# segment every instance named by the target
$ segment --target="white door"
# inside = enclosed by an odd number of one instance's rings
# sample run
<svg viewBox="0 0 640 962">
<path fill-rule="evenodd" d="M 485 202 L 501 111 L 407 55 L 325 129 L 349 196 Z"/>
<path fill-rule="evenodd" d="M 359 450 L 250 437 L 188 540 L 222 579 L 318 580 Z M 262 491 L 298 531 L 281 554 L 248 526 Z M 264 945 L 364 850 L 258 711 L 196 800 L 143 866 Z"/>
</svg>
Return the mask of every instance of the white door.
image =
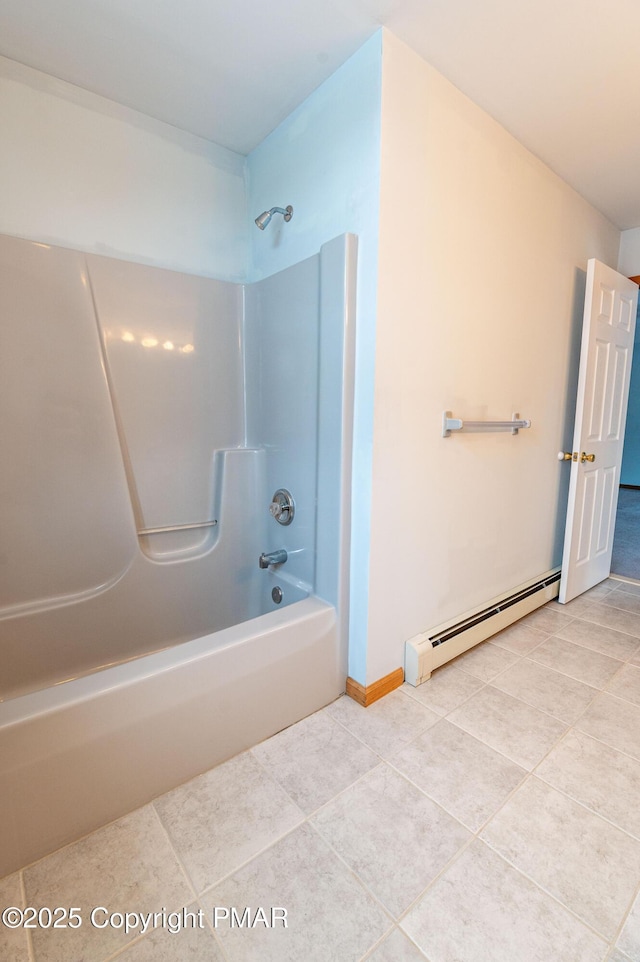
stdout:
<svg viewBox="0 0 640 962">
<path fill-rule="evenodd" d="M 637 284 L 592 258 L 588 263 L 573 450 L 564 454 L 571 457 L 571 474 L 559 601 L 565 603 L 606 578 L 610 571 L 633 348 L 638 290 Z"/>
</svg>

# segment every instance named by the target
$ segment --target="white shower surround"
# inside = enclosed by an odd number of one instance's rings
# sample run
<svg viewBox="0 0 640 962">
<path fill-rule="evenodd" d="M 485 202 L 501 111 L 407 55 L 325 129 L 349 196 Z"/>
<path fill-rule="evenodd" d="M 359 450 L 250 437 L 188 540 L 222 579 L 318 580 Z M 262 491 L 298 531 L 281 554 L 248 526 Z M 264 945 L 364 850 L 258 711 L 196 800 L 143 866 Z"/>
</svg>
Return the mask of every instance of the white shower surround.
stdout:
<svg viewBox="0 0 640 962">
<path fill-rule="evenodd" d="M 342 693 L 346 676 L 355 292 L 356 238 L 347 234 L 323 246 L 319 255 L 318 300 L 322 317 L 318 340 L 317 479 L 313 517 L 314 559 L 304 570 L 313 574 L 312 584 L 298 578 L 294 545 L 291 571 L 260 572 L 253 553 L 250 579 L 254 601 L 240 618 L 251 619 L 182 642 L 100 670 L 82 667 L 77 676 L 0 702 L 0 877 L 138 806 L 318 709 Z M 270 464 L 270 451 L 260 451 L 254 438 L 245 438 L 246 448 L 225 452 L 229 477 L 242 458 L 267 461 L 265 470 L 259 470 L 265 512 L 274 469 L 280 479 L 283 464 Z M 283 585 L 289 606 L 276 608 L 269 595 L 276 583 Z M 50 607 L 50 615 L 64 620 L 75 606 L 68 600 Z M 47 620 L 46 607 L 33 612 L 17 612 L 12 624 L 33 617 Z M 216 544 L 194 549 L 196 560 L 205 560 L 216 552 Z M 248 372 L 255 371 L 259 352 L 244 360 Z M 145 558 L 145 563 L 169 568 L 171 551 L 167 562 Z M 85 600 L 104 603 L 108 589 Z M 286 396 L 286 384 L 275 388 L 278 403 Z M 187 570 L 178 555 L 175 570 Z"/>
</svg>

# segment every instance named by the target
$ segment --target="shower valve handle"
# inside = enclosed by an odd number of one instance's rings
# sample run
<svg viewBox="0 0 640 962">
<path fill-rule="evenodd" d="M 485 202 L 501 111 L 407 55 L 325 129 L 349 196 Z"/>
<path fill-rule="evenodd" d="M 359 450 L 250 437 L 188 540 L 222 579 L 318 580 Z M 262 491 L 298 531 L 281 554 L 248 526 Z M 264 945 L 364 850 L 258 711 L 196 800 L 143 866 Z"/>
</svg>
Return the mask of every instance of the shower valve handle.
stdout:
<svg viewBox="0 0 640 962">
<path fill-rule="evenodd" d="M 295 504 L 293 498 L 288 490 L 284 489 L 278 489 L 273 496 L 269 508 L 270 513 L 275 520 L 280 524 L 285 526 L 290 524 L 293 520 L 295 509 Z"/>
</svg>

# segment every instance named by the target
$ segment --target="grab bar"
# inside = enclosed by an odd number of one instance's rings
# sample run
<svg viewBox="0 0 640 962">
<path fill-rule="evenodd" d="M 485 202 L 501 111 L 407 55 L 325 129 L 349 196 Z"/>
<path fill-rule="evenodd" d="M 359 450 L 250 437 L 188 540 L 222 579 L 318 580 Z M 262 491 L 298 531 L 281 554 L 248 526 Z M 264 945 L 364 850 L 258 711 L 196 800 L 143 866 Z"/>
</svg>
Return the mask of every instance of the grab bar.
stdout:
<svg viewBox="0 0 640 962">
<path fill-rule="evenodd" d="M 442 431 L 442 437 L 450 437 L 453 431 L 466 431 L 473 432 L 510 430 L 513 435 L 517 435 L 519 430 L 531 427 L 531 419 L 520 419 L 519 414 L 514 413 L 511 420 L 477 421 L 465 420 L 453 417 L 450 411 L 443 412 Z"/>
<path fill-rule="evenodd" d="M 214 526 L 218 524 L 217 519 L 204 522 L 172 525 L 158 527 L 139 529 L 137 535 L 149 535 L 168 532 L 172 532 L 190 530 Z"/>
</svg>

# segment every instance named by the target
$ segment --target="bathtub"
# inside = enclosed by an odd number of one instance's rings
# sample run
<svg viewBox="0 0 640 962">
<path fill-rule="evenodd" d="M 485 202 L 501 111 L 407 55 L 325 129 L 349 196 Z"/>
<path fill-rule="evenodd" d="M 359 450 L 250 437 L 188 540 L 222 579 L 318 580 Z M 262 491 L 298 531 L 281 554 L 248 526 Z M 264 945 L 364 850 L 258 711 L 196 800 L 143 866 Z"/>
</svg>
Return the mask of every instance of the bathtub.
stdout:
<svg viewBox="0 0 640 962">
<path fill-rule="evenodd" d="M 242 290 L 215 287 L 212 303 L 239 307 L 241 315 L 214 338 L 201 317 L 208 290 L 204 281 L 154 275 L 155 269 L 138 267 L 0 237 L 0 310 L 24 322 L 6 325 L 17 346 L 0 358 L 0 400 L 13 411 L 6 442 L 15 448 L 7 462 L 23 473 L 0 505 L 3 540 L 0 568 L 0 642 L 0 878 L 142 805 L 320 708 L 343 693 L 346 681 L 356 254 L 356 238 L 346 234 L 323 246 L 317 256 Z M 183 328 L 142 336 L 122 311 L 148 282 L 154 287 L 157 310 L 147 312 L 157 326 L 176 289 L 187 306 L 177 312 Z M 274 491 L 285 486 L 294 492 L 296 514 L 293 524 L 281 527 L 268 511 Z M 60 348 L 56 325 L 38 320 L 62 298 L 61 320 L 77 315 L 77 325 Z M 31 275 L 17 269 L 26 256 L 48 271 L 49 289 L 41 293 Z M 259 554 L 282 548 L 287 551 L 287 563 L 264 570 L 258 567 Z M 17 372 L 32 367 L 44 396 L 37 405 Z M 139 386 L 155 380 L 160 387 L 156 407 L 138 403 Z M 190 409 L 179 410 L 191 383 L 211 385 L 215 396 L 193 395 Z M 193 359 L 199 355 L 219 366 L 205 377 L 194 376 Z M 302 385 L 301 400 L 291 405 L 296 377 Z M 200 319 L 186 330 L 187 307 Z M 19 401 L 13 403 L 8 386 L 12 379 Z M 20 296 L 9 289 L 23 277 Z M 193 449 L 183 453 L 185 435 Z M 314 343 L 313 362 L 305 345 Z M 25 320 L 35 318 L 31 335 Z"/>
<path fill-rule="evenodd" d="M 249 621 L 139 659 L 0 703 L 0 878 L 133 809 L 289 725 L 334 699 L 344 688 L 344 664 L 338 641 L 336 608 L 316 597 L 310 597 Z"/>
</svg>

